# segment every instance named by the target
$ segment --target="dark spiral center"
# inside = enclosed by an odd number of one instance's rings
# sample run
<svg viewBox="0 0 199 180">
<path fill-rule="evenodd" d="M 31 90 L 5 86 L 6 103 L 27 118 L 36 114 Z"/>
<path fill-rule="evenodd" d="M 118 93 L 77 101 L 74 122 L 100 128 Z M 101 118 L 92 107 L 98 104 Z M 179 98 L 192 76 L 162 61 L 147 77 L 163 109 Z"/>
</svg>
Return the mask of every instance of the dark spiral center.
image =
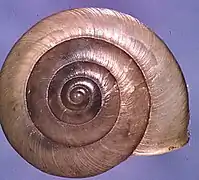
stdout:
<svg viewBox="0 0 199 180">
<path fill-rule="evenodd" d="M 85 107 L 88 104 L 89 98 L 88 94 L 85 88 L 83 87 L 74 87 L 76 88 L 72 89 L 66 97 L 69 102 L 70 103 L 72 103 L 69 105 L 76 105 L 78 109 L 82 107 L 81 106 Z M 63 98 L 62 100 L 64 101 Z M 75 107 L 74 109 L 76 109 Z"/>
<path fill-rule="evenodd" d="M 97 84 L 89 77 L 83 76 L 83 75 L 79 68 L 85 70 L 86 66 L 90 66 L 94 68 L 98 65 L 94 65 L 96 64 L 85 62 L 76 62 L 64 67 L 59 71 L 56 74 L 52 80 L 49 87 L 48 95 L 49 105 L 51 110 L 56 117 L 62 121 L 66 122 L 70 124 L 81 124 L 89 121 L 94 118 L 99 111 L 101 107 L 102 100 L 101 91 Z M 70 73 L 71 69 L 75 70 Z"/>
<path fill-rule="evenodd" d="M 61 99 L 63 104 L 66 108 L 70 110 L 81 111 L 85 110 L 91 103 L 95 101 L 93 98 L 97 98 L 99 100 L 96 103 L 95 108 L 97 105 L 97 112 L 100 108 L 101 104 L 101 95 L 100 90 L 96 83 L 91 80 L 87 78 L 81 77 L 77 77 L 79 78 L 74 78 L 66 82 L 63 87 L 61 91 Z M 95 96 L 97 95 L 98 97 Z"/>
<path fill-rule="evenodd" d="M 71 86 L 71 80 L 64 85 L 64 86 L 61 93 L 61 97 L 62 101 L 66 108 L 73 110 L 81 110 L 85 108 L 88 104 L 90 100 L 89 91 L 88 87 L 83 85 L 77 85 Z"/>
<path fill-rule="evenodd" d="M 67 41 L 55 47 L 42 56 L 33 69 L 29 77 L 26 94 L 28 111 L 32 121 L 44 136 L 54 141 L 76 147 L 92 143 L 105 136 L 110 131 L 117 120 L 120 110 L 120 93 L 117 81 L 109 69 L 112 70 L 111 64 L 107 64 L 108 68 L 104 62 L 108 62 L 111 57 L 102 56 L 102 52 L 101 47 L 108 49 L 110 48 L 109 44 L 91 39 L 77 39 L 75 40 Z M 96 56 L 96 51 L 99 55 Z"/>
</svg>

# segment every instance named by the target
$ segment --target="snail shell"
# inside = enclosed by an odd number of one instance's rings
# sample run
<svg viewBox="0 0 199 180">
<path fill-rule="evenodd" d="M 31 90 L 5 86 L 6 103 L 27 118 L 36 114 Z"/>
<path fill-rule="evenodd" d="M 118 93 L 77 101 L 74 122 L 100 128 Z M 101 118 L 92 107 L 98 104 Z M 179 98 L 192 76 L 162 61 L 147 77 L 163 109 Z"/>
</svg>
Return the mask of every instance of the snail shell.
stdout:
<svg viewBox="0 0 199 180">
<path fill-rule="evenodd" d="M 132 155 L 146 155 L 161 154 L 180 147 L 186 144 L 188 140 L 187 129 L 189 117 L 188 102 L 188 96 L 185 81 L 181 71 L 174 57 L 167 47 L 160 38 L 136 19 L 128 15 L 111 10 L 105 9 L 84 8 L 60 12 L 49 17 L 39 22 L 26 33 L 22 37 L 11 50 L 3 66 L 0 76 L 0 117 L 3 130 L 8 140 L 12 146 L 23 158 L 41 171 L 54 175 L 66 177 L 84 177 L 93 176 L 104 172 L 114 167 Z"/>
</svg>

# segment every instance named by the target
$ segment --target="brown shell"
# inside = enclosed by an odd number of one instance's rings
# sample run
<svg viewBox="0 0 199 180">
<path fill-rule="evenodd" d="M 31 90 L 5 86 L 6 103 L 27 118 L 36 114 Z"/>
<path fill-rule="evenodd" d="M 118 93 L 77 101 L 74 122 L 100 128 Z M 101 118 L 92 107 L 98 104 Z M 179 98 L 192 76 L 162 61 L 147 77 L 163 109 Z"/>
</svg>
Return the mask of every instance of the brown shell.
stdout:
<svg viewBox="0 0 199 180">
<path fill-rule="evenodd" d="M 132 153 L 145 155 L 165 153 L 169 151 L 168 147 L 179 148 L 188 141 L 187 130 L 189 116 L 188 111 L 188 97 L 185 82 L 181 71 L 172 54 L 163 42 L 151 31 L 133 17 L 112 10 L 104 9 L 85 8 L 66 11 L 55 14 L 41 21 L 29 30 L 15 45 L 9 54 L 3 66 L 0 76 L 0 117 L 3 130 L 8 140 L 15 150 L 27 161 L 40 170 L 53 175 L 68 177 L 84 177 L 93 176 L 104 172 L 114 167 L 129 157 Z"/>
</svg>

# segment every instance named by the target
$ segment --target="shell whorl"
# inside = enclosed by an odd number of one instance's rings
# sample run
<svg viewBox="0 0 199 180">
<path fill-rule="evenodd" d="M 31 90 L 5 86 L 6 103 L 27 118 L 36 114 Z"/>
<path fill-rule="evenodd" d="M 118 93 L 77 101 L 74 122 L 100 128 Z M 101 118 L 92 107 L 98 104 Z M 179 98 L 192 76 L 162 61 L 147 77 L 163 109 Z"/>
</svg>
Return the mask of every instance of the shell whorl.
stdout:
<svg viewBox="0 0 199 180">
<path fill-rule="evenodd" d="M 102 138 L 108 134 L 114 132 L 114 126 L 123 119 L 127 124 L 125 128 L 127 134 L 131 134 L 131 126 L 127 126 L 128 123 L 136 122 L 137 126 L 143 129 L 142 132 L 146 127 L 149 108 L 149 99 L 147 90 L 143 75 L 137 66 L 131 58 L 119 49 L 105 42 L 89 38 L 80 38 L 71 40 L 58 45 L 43 56 L 36 64 L 31 73 L 27 87 L 27 104 L 31 119 L 42 133 L 49 138 L 57 142 L 76 147 L 90 144 Z M 71 98 L 71 94 L 80 92 L 84 93 L 82 102 L 75 104 Z M 138 108 L 138 103 L 145 104 L 142 108 Z M 129 73 L 120 70 L 127 68 Z M 139 122 L 141 116 L 144 120 L 143 123 Z M 138 136 L 142 137 L 143 132 Z M 144 113 L 140 115 L 140 111 Z"/>
<path fill-rule="evenodd" d="M 104 9 L 83 8 L 58 13 L 43 20 L 30 29 L 15 45 L 5 61 L 0 78 L 0 115 L 2 127 L 8 140 L 20 155 L 35 167 L 50 174 L 67 177 L 85 177 L 97 175 L 114 167 L 126 159 L 133 153 L 141 154 L 145 152 L 151 154 L 151 147 L 155 146 L 156 152 L 166 152 L 165 147 L 174 143 L 176 148 L 187 141 L 188 112 L 187 93 L 183 76 L 173 56 L 166 46 L 156 35 L 137 20 L 132 17 L 112 10 Z M 169 127 L 172 135 L 164 134 Z M 167 142 L 169 136 L 171 141 Z M 178 125 L 178 130 L 174 129 Z"/>
</svg>

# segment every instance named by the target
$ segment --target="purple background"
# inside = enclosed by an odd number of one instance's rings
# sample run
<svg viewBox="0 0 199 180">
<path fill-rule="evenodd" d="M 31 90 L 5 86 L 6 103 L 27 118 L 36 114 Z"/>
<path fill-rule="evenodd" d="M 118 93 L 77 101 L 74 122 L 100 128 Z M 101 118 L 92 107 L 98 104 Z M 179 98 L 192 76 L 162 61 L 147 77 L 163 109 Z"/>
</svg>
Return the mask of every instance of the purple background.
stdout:
<svg viewBox="0 0 199 180">
<path fill-rule="evenodd" d="M 199 1 L 195 0 L 186 1 L 178 0 L 138 0 L 140 1 L 132 0 L 72 0 L 19 0 L 15 1 L 9 0 L 0 0 L 0 66 L 1 66 L 12 46 L 24 32 L 38 21 L 47 16 L 64 9 L 82 7 L 104 7 L 113 9 L 130 14 L 149 26 L 165 41 L 176 57 L 184 73 L 189 88 L 190 98 L 191 121 L 190 125 L 191 137 L 190 143 L 185 147 L 178 151 L 160 156 L 148 157 L 136 157 L 130 158 L 126 161 L 108 172 L 98 176 L 87 179 L 106 180 L 112 179 L 117 180 L 125 179 L 126 180 L 179 180 L 199 180 L 199 131 L 197 131 L 199 127 L 199 112 L 198 108 L 199 96 L 197 92 L 199 92 L 199 74 L 197 70 L 199 66 L 199 61 L 197 58 L 199 54 L 199 40 L 198 36 L 199 28 Z M 44 174 L 27 163 L 11 148 L 0 128 L 0 180 L 60 180 L 65 179 Z"/>
</svg>

